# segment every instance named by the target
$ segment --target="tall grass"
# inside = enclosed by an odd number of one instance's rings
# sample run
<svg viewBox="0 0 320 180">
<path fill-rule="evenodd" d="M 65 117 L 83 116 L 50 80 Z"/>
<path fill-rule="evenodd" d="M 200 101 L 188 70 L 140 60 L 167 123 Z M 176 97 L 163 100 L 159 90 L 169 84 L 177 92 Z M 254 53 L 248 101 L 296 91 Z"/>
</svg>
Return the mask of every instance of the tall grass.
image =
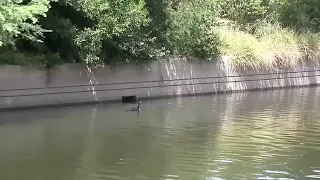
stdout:
<svg viewBox="0 0 320 180">
<path fill-rule="evenodd" d="M 256 26 L 253 33 L 249 33 L 241 30 L 236 26 L 231 26 L 229 25 L 217 27 L 217 32 L 219 35 L 221 42 L 218 47 L 221 56 L 227 56 L 231 61 L 231 65 L 239 68 L 268 69 L 275 69 L 291 67 L 296 67 L 307 61 L 312 61 L 319 60 L 320 56 L 320 34 L 310 33 L 306 33 L 300 34 L 292 30 L 280 26 L 280 24 L 273 24 L 264 22 Z"/>
</svg>

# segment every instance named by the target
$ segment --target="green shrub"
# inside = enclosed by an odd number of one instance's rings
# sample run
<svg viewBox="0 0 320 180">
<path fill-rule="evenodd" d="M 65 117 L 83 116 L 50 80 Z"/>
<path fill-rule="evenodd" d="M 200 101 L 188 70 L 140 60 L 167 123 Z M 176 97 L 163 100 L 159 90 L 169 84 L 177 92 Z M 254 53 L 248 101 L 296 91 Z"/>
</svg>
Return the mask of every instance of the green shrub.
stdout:
<svg viewBox="0 0 320 180">
<path fill-rule="evenodd" d="M 218 52 L 217 51 L 217 46 L 219 42 L 217 35 L 214 30 L 216 21 L 213 3 L 207 0 L 197 0 L 195 1 L 182 3 L 178 4 L 176 8 L 171 10 L 171 39 L 172 45 L 175 49 L 175 53 L 187 56 L 202 57 L 202 58 L 216 56 Z"/>
<path fill-rule="evenodd" d="M 16 50 L 5 48 L 0 48 L 0 64 L 5 65 L 3 64 L 15 65 L 32 66 L 36 67 L 51 68 L 62 63 L 62 61 L 60 58 L 58 54 L 39 54 L 24 52 L 14 51 Z"/>
</svg>

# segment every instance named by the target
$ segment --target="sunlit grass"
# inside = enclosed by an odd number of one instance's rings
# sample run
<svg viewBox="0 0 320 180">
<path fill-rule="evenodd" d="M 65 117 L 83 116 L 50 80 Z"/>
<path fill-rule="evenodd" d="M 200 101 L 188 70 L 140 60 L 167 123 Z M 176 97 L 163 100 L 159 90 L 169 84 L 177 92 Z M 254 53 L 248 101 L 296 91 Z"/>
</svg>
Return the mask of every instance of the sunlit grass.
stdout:
<svg viewBox="0 0 320 180">
<path fill-rule="evenodd" d="M 217 32 L 221 40 L 219 47 L 220 56 L 226 56 L 230 59 L 233 66 L 241 68 L 251 68 L 258 69 L 262 68 L 271 69 L 277 69 L 287 67 L 296 67 L 308 61 L 314 61 L 318 60 L 320 56 L 319 52 L 320 48 L 320 34 L 309 33 L 299 34 L 294 31 L 282 27 L 278 24 L 263 23 L 257 27 L 254 33 L 245 32 L 236 27 L 226 26 L 221 26 L 217 28 Z"/>
</svg>

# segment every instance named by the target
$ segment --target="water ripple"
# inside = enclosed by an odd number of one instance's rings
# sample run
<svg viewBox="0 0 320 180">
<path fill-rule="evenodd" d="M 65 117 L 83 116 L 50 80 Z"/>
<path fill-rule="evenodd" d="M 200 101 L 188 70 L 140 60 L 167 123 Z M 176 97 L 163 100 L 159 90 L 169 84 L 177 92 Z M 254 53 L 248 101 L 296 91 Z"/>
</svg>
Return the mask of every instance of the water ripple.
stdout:
<svg viewBox="0 0 320 180">
<path fill-rule="evenodd" d="M 314 95 L 320 93 L 320 88 L 311 90 L 278 91 L 253 93 L 233 95 L 222 95 L 218 97 L 201 97 L 153 101 L 152 109 L 144 108 L 138 116 L 132 116 L 128 113 L 122 113 L 121 104 L 110 109 L 106 107 L 88 109 L 74 108 L 64 114 L 60 111 L 50 113 L 55 117 L 39 116 L 32 116 L 40 113 L 29 112 L 29 119 L 35 119 L 30 123 L 12 125 L 6 124 L 0 124 L 0 179 L 49 179 L 74 180 L 107 180 L 111 179 L 120 180 L 180 180 L 261 179 L 320 179 L 320 171 L 320 105 Z M 95 116 L 86 115 L 95 109 Z M 26 113 L 21 113 L 21 119 L 25 118 Z M 14 117 L 19 117 L 18 111 Z"/>
</svg>

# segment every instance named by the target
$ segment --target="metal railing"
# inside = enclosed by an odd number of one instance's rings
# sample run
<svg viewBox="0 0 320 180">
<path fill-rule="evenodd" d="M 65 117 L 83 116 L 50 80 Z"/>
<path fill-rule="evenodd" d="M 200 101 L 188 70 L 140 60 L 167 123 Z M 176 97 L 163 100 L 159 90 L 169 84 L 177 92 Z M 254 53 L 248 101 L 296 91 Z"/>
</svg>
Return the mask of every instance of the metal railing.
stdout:
<svg viewBox="0 0 320 180">
<path fill-rule="evenodd" d="M 0 96 L 0 98 L 18 97 L 27 96 L 55 95 L 60 94 L 70 94 L 90 92 L 116 91 L 123 90 L 145 89 L 154 88 L 172 87 L 183 86 L 207 85 L 212 84 L 235 83 L 247 82 L 260 81 L 281 80 L 288 79 L 303 78 L 316 77 L 320 76 L 320 75 L 296 76 L 291 76 L 271 78 L 267 78 L 247 79 L 227 81 L 224 79 L 229 78 L 240 78 L 256 76 L 260 77 L 261 76 L 285 75 L 307 73 L 320 72 L 320 70 L 311 70 L 307 71 L 296 71 L 286 72 L 270 73 L 248 74 L 232 76 L 218 76 L 206 77 L 190 78 L 170 79 L 166 79 L 160 78 L 160 80 L 144 81 L 138 81 L 110 83 L 83 85 L 73 85 L 59 86 L 43 87 L 27 88 L 5 89 L 1 89 L 0 92 L 17 91 L 43 90 L 58 89 L 67 88 L 86 87 L 90 87 L 118 85 L 138 84 L 145 83 L 160 83 L 160 85 L 146 86 L 129 87 L 115 88 L 109 88 L 93 90 L 66 91 L 57 92 L 39 93 L 28 94 L 6 95 Z M 198 80 L 207 80 L 210 79 L 218 79 L 218 81 L 202 82 L 189 83 L 181 84 L 166 84 L 165 82 L 187 81 Z M 223 79 L 223 81 L 220 80 Z"/>
</svg>

